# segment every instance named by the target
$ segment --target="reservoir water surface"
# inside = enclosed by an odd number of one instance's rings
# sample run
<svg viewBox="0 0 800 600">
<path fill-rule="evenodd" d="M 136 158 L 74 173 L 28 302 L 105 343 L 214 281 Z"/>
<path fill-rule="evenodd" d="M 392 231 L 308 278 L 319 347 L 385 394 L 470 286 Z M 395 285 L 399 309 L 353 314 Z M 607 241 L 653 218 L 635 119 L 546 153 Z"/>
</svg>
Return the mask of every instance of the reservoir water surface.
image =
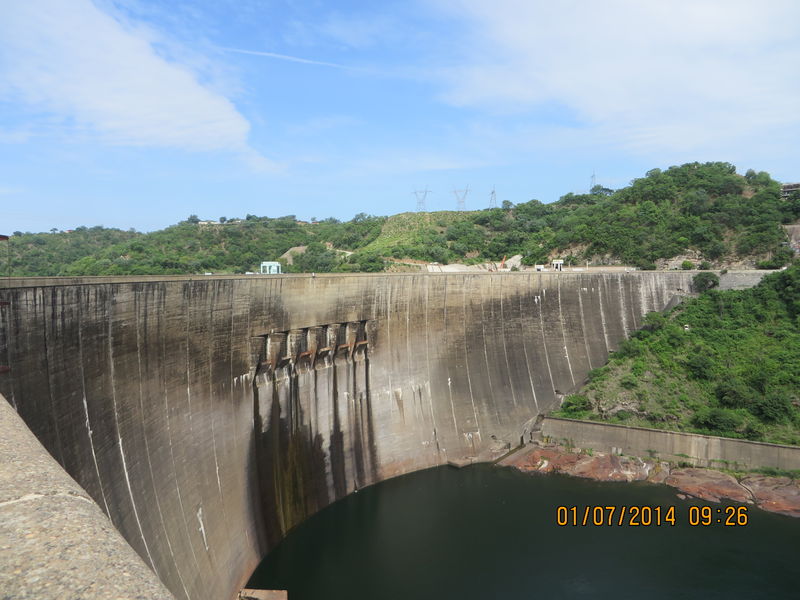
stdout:
<svg viewBox="0 0 800 600">
<path fill-rule="evenodd" d="M 290 600 L 388 600 L 431 599 L 442 600 L 547 598 L 660 599 L 775 599 L 800 598 L 800 520 L 748 508 L 746 526 L 718 524 L 716 509 L 731 505 L 678 499 L 673 488 L 645 483 L 606 483 L 554 475 L 527 475 L 512 469 L 478 465 L 459 470 L 447 466 L 419 472 L 374 485 L 331 505 L 296 528 L 266 558 L 251 579 L 250 587 L 288 590 Z M 562 506 L 646 506 L 675 507 L 675 526 L 557 526 L 557 507 Z M 691 506 L 712 506 L 714 522 L 708 526 L 690 526 L 689 513 Z"/>
</svg>

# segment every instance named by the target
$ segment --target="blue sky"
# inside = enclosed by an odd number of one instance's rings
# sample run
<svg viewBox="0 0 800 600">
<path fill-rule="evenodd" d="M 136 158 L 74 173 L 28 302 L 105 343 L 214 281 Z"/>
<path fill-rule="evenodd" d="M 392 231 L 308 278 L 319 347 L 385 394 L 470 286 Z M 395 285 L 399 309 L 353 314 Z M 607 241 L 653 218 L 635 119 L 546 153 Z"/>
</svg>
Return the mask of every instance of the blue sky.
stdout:
<svg viewBox="0 0 800 600">
<path fill-rule="evenodd" d="M 598 183 L 617 189 L 652 168 L 694 161 L 720 160 L 769 172 L 780 181 L 800 181 L 800 39 L 794 25 L 800 21 L 800 3 L 794 1 L 650 1 L 422 0 L 367 2 L 292 0 L 24 0 L 0 0 L 0 233 L 102 225 L 146 231 L 166 227 L 193 213 L 208 219 L 246 215 L 351 218 L 355 213 L 391 214 L 415 209 L 414 190 L 429 187 L 428 210 L 455 209 L 453 190 L 469 187 L 466 208 L 484 208 L 494 186 L 498 201 L 555 200 L 564 193 L 588 190 L 593 171 Z"/>
</svg>

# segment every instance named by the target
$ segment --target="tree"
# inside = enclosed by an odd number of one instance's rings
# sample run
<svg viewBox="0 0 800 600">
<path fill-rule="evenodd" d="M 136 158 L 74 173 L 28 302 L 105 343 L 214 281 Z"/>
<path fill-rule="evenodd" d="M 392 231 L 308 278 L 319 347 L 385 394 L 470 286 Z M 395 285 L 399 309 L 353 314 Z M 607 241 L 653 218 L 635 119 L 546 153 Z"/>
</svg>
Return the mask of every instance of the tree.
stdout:
<svg viewBox="0 0 800 600">
<path fill-rule="evenodd" d="M 222 224 L 224 224 L 227 220 L 228 219 L 224 216 L 223 216 L 219 218 L 219 222 Z"/>
<path fill-rule="evenodd" d="M 379 272 L 384 270 L 384 261 L 377 253 L 371 252 L 366 252 L 364 253 L 358 253 L 351 256 L 348 262 L 353 265 L 357 266 L 359 272 Z"/>
<path fill-rule="evenodd" d="M 719 278 L 715 273 L 709 272 L 701 272 L 694 276 L 692 280 L 693 289 L 697 292 L 702 293 L 719 285 Z"/>
<path fill-rule="evenodd" d="M 192 214 L 187 218 L 187 222 L 192 224 L 196 224 L 200 222 L 199 218 L 196 214 Z"/>
<path fill-rule="evenodd" d="M 613 194 L 614 190 L 604 187 L 601 184 L 597 184 L 590 189 L 590 194 L 594 195 L 609 196 Z"/>
</svg>

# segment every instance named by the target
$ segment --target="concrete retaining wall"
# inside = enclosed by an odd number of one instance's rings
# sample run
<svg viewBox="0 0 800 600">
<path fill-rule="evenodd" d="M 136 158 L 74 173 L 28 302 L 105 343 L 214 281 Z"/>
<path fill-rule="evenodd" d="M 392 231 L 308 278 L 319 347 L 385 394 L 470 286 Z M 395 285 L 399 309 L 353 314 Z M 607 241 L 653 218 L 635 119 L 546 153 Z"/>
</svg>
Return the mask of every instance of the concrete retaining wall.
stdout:
<svg viewBox="0 0 800 600">
<path fill-rule="evenodd" d="M 800 470 L 800 448 L 796 447 L 709 436 L 600 423 L 547 417 L 542 424 L 542 435 L 557 441 L 563 441 L 572 446 L 647 458 L 652 457 L 676 463 L 686 462 L 695 466 L 740 469 L 752 469 L 762 467 L 770 467 L 788 470 Z"/>
<path fill-rule="evenodd" d="M 99 505 L 140 556 L 178 599 L 233 598 L 267 551 L 293 526 L 315 511 L 358 488 L 394 476 L 479 453 L 498 440 L 516 443 L 536 416 L 556 405 L 560 396 L 581 385 L 589 369 L 601 366 L 622 340 L 639 327 L 645 312 L 661 309 L 690 289 L 692 272 L 578 273 L 520 273 L 498 274 L 175 277 L 4 280 L 0 282 L 0 368 L 0 390 L 46 448 Z"/>
</svg>

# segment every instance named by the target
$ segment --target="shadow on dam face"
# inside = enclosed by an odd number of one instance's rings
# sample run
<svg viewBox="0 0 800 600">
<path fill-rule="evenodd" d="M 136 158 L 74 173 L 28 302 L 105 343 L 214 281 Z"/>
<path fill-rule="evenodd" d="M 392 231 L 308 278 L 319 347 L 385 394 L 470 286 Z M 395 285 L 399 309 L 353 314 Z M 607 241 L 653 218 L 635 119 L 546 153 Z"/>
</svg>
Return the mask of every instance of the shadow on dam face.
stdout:
<svg viewBox="0 0 800 600">
<path fill-rule="evenodd" d="M 498 440 L 516 445 L 534 417 L 556 405 L 562 395 L 582 384 L 589 370 L 601 366 L 617 345 L 639 326 L 646 312 L 663 309 L 690 290 L 693 272 L 539 273 L 146 278 L 8 279 L 0 285 L 0 391 L 52 456 L 88 493 L 143 560 L 177 599 L 234 598 L 264 555 L 297 523 L 344 495 L 387 478 L 485 452 Z M 728 273 L 726 287 L 750 287 L 763 273 Z"/>
<path fill-rule="evenodd" d="M 266 534 L 269 545 L 274 545 L 292 528 L 310 515 L 352 491 L 378 481 L 377 456 L 371 411 L 369 363 L 367 331 L 372 328 L 367 321 L 341 324 L 337 323 L 284 332 L 273 332 L 256 340 L 259 359 L 254 382 L 254 423 L 261 506 L 276 508 L 264 512 Z"/>
</svg>

